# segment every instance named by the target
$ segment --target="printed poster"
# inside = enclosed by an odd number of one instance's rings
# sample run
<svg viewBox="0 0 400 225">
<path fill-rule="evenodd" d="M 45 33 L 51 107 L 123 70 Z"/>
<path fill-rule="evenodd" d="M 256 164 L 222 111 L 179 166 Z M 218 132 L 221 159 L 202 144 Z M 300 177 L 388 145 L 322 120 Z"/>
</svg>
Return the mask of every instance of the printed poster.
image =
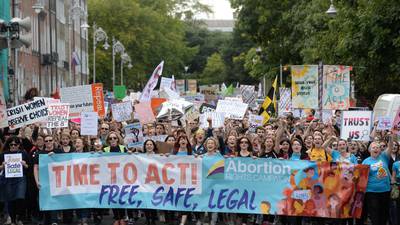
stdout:
<svg viewBox="0 0 400 225">
<path fill-rule="evenodd" d="M 142 148 L 144 143 L 143 138 L 142 127 L 140 123 L 132 123 L 134 124 L 129 124 L 124 128 L 125 132 L 125 135 L 124 142 L 127 144 L 128 148 Z"/>
<path fill-rule="evenodd" d="M 50 157 L 46 155 L 40 157 L 39 169 L 41 185 L 40 194 L 40 204 L 42 210 L 55 210 L 89 208 L 135 208 L 197 212 L 241 213 L 333 218 L 360 218 L 363 201 L 368 180 L 369 166 L 365 165 L 355 165 L 343 163 L 315 162 L 303 160 L 296 161 L 275 159 L 227 158 L 220 156 L 206 156 L 201 157 L 172 155 L 168 157 L 158 155 L 114 153 L 102 154 L 79 153 L 57 154 Z M 67 175 L 70 164 L 74 165 L 70 176 Z"/>
<path fill-rule="evenodd" d="M 351 67 L 347 66 L 331 65 L 324 65 L 323 68 L 323 109 L 338 110 L 347 110 L 350 106 L 350 75 Z"/>
<path fill-rule="evenodd" d="M 52 104 L 48 106 L 49 112 L 49 114 L 47 118 L 46 127 L 49 128 L 59 128 L 68 127 L 69 111 L 69 104 L 65 104 L 58 103 L 60 104 Z"/>
<path fill-rule="evenodd" d="M 297 65 L 291 66 L 292 84 L 292 107 L 296 108 L 307 109 L 305 108 L 314 109 L 318 109 L 318 65 Z"/>
<path fill-rule="evenodd" d="M 127 121 L 127 120 L 131 120 L 131 116 L 133 111 L 132 108 L 131 101 L 128 101 L 124 102 L 110 105 L 112 106 L 112 114 L 114 119 L 118 122 Z"/>
<path fill-rule="evenodd" d="M 348 140 L 348 139 L 360 141 L 369 141 L 370 137 L 371 129 L 373 125 L 372 118 L 372 111 L 342 111 L 341 134 L 341 139 Z"/>
<path fill-rule="evenodd" d="M 21 127 L 27 125 L 46 120 L 46 119 L 48 115 L 48 107 L 46 104 L 45 99 L 41 98 L 39 100 L 33 101 L 7 109 L 7 111 L 8 125 L 10 129 L 16 129 Z"/>
<path fill-rule="evenodd" d="M 82 112 L 81 117 L 81 135 L 97 135 L 98 133 L 98 116 L 97 112 Z"/>
<path fill-rule="evenodd" d="M 291 89 L 289 88 L 279 88 L 280 100 L 279 98 L 278 107 L 278 112 L 279 116 L 282 116 L 286 114 L 284 113 L 292 112 L 292 106 L 291 93 Z"/>
<path fill-rule="evenodd" d="M 5 170 L 5 177 L 8 178 L 12 178 L 23 177 L 23 170 L 22 159 L 22 155 L 21 153 L 17 153 L 15 154 L 4 154 Z"/>
</svg>

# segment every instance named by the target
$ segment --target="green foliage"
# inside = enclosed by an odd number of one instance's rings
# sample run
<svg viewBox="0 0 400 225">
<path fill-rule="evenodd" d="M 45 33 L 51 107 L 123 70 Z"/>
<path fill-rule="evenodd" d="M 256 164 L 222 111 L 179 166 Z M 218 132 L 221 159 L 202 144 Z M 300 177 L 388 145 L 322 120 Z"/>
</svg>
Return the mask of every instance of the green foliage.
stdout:
<svg viewBox="0 0 400 225">
<path fill-rule="evenodd" d="M 188 47 L 184 39 L 185 31 L 185 23 L 176 16 L 178 6 L 183 2 L 198 2 L 194 0 L 125 0 L 89 0 L 88 4 L 89 8 L 89 21 L 91 25 L 94 22 L 105 30 L 109 36 L 109 42 L 111 46 L 111 37 L 113 36 L 125 46 L 127 53 L 132 57 L 133 69 L 124 68 L 124 84 L 129 88 L 140 90 L 147 81 L 151 73 L 158 64 L 163 60 L 165 61 L 164 75 L 169 76 L 177 72 L 183 70 L 184 65 L 186 65 L 197 52 L 197 47 Z M 107 89 L 111 89 L 112 83 L 112 62 L 111 49 L 106 51 L 101 48 L 101 44 L 99 44 L 96 51 L 96 78 L 98 82 L 103 82 Z M 119 84 L 120 64 L 120 55 L 116 56 L 116 84 Z M 92 46 L 93 34 L 92 29 L 89 36 L 90 46 Z M 93 54 L 90 50 L 90 69 L 92 69 L 92 64 Z"/>
<path fill-rule="evenodd" d="M 233 6 L 238 12 L 238 29 L 240 33 L 253 41 L 262 48 L 262 56 L 259 60 L 252 50 L 240 56 L 237 60 L 244 60 L 246 69 L 250 70 L 251 76 L 260 76 L 260 70 L 266 69 L 265 73 L 274 73 L 273 68 L 281 62 L 285 64 L 316 64 L 321 61 L 325 64 L 334 64 L 353 65 L 354 69 L 352 78 L 355 82 L 358 99 L 366 98 L 372 102 L 382 93 L 393 93 L 398 92 L 398 84 L 400 80 L 400 4 L 395 0 L 343 0 L 333 1 L 338 11 L 337 17 L 330 17 L 324 12 L 329 8 L 330 1 L 324 0 L 304 0 L 292 1 L 256 0 L 252 1 L 242 0 L 231 0 Z M 254 57 L 266 65 L 273 65 L 268 68 L 260 68 L 258 64 L 252 65 L 252 61 Z"/>
<path fill-rule="evenodd" d="M 209 57 L 208 57 L 206 66 L 203 71 L 200 77 L 200 81 L 201 83 L 210 84 L 218 84 L 223 83 L 226 77 L 226 67 L 224 62 L 220 54 L 218 53 L 214 53 Z"/>
</svg>

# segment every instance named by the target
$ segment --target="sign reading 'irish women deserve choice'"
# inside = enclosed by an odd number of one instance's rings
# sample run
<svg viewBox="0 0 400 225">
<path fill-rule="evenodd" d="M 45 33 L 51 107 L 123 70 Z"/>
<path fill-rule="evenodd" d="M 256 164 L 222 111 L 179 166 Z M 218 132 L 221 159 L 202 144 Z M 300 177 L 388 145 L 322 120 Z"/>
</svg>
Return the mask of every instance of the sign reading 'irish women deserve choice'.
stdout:
<svg viewBox="0 0 400 225">
<path fill-rule="evenodd" d="M 46 119 L 48 115 L 48 108 L 46 104 L 45 99 L 41 98 L 40 99 L 16 106 L 7 110 L 8 125 L 10 129 L 16 129 L 26 125 L 33 124 L 33 123 L 42 121 Z"/>
<path fill-rule="evenodd" d="M 205 156 L 201 158 L 192 156 L 172 156 L 166 157 L 157 155 L 113 153 L 104 154 L 76 153 L 69 154 L 40 155 L 39 171 L 41 184 L 40 195 L 40 206 L 42 210 L 52 210 L 86 208 L 141 208 L 167 210 L 265 214 L 272 214 L 298 216 L 312 216 L 338 218 L 358 217 L 361 215 L 362 203 L 368 179 L 369 167 L 364 165 L 321 163 L 306 161 L 293 161 L 269 159 L 233 158 L 224 158 L 220 156 Z"/>
</svg>

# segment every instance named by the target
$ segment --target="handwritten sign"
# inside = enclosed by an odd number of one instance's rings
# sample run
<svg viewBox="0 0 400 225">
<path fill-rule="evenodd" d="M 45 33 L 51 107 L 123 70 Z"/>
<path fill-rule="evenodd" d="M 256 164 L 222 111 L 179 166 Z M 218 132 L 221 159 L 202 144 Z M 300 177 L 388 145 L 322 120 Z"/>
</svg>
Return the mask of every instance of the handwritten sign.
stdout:
<svg viewBox="0 0 400 225">
<path fill-rule="evenodd" d="M 68 127 L 69 111 L 69 104 L 63 104 L 59 103 L 61 104 L 53 104 L 49 105 L 49 114 L 47 118 L 46 127 L 49 128 L 57 128 Z"/>
<path fill-rule="evenodd" d="M 9 109 L 7 109 L 8 127 L 9 125 L 10 129 L 15 129 L 20 127 L 38 122 L 40 122 L 47 119 L 48 113 L 48 108 L 43 98 L 41 98 L 41 99 L 23 104 Z"/>
<path fill-rule="evenodd" d="M 292 111 L 291 93 L 291 89 L 289 88 L 279 88 L 280 100 L 279 98 L 278 107 L 278 115 L 281 116 L 286 115 L 284 114 Z"/>
<path fill-rule="evenodd" d="M 377 131 L 378 130 L 391 130 L 392 126 L 392 121 L 390 116 L 382 116 L 378 117 Z"/>
<path fill-rule="evenodd" d="M 225 116 L 224 118 L 224 113 L 216 112 L 206 112 L 200 115 L 200 123 L 202 128 L 208 128 L 208 123 L 207 119 L 210 118 L 211 118 L 213 128 L 219 128 L 224 126 L 224 122 Z"/>
<path fill-rule="evenodd" d="M 231 119 L 239 119 L 239 120 L 243 119 L 244 116 L 248 106 L 248 104 L 237 101 L 221 100 L 219 100 L 216 108 L 216 112 L 224 113 L 225 117 Z"/>
<path fill-rule="evenodd" d="M 5 176 L 6 178 L 10 178 L 23 177 L 23 167 L 21 161 L 22 163 L 22 155 L 21 153 L 17 153 L 15 154 L 6 154 L 4 155 L 5 169 Z"/>
<path fill-rule="evenodd" d="M 97 135 L 98 133 L 98 116 L 97 112 L 83 112 L 81 115 L 81 135 Z"/>
<path fill-rule="evenodd" d="M 114 119 L 118 122 L 126 121 L 131 119 L 132 110 L 132 106 L 130 101 L 126 101 L 128 102 L 124 102 L 110 105 L 112 106 L 112 114 Z"/>
<path fill-rule="evenodd" d="M 370 136 L 372 124 L 371 122 L 372 118 L 372 111 L 344 111 L 342 112 L 341 135 L 341 139 L 345 139 L 346 140 L 349 138 L 353 140 L 362 141 L 368 141 L 370 140 Z"/>
<path fill-rule="evenodd" d="M 292 108 L 303 108 L 318 109 L 318 65 L 297 65 L 291 67 L 292 83 Z"/>
<path fill-rule="evenodd" d="M 216 106 L 210 105 L 212 104 L 203 103 L 200 107 L 200 114 L 202 114 L 206 112 L 214 112 L 216 110 Z"/>
<path fill-rule="evenodd" d="M 323 100 L 323 106 L 322 104 L 323 109 L 338 110 L 347 110 L 350 106 L 350 75 L 351 67 L 347 66 L 331 65 L 324 65 L 323 68 L 323 96 L 322 94 Z"/>
<path fill-rule="evenodd" d="M 140 123 L 132 123 L 134 124 L 129 124 L 124 128 L 125 132 L 125 135 L 124 142 L 127 144 L 128 148 L 142 148 L 143 146 L 143 138 L 142 127 Z"/>
</svg>

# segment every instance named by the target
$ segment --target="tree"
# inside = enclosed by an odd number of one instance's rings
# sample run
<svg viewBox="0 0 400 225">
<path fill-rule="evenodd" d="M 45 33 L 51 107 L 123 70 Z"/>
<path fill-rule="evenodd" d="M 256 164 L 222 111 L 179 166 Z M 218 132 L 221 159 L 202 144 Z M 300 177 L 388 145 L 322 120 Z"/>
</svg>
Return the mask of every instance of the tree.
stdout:
<svg viewBox="0 0 400 225">
<path fill-rule="evenodd" d="M 130 88 L 140 90 L 148 79 L 151 73 L 158 64 L 163 60 L 165 61 L 165 66 L 163 74 L 167 76 L 181 70 L 191 59 L 197 52 L 196 48 L 187 46 L 184 40 L 185 28 L 185 23 L 176 16 L 174 10 L 183 2 L 197 2 L 192 0 L 183 1 L 167 0 L 148 1 L 140 0 L 89 0 L 88 4 L 89 8 L 89 23 L 95 22 L 109 34 L 111 45 L 111 37 L 113 36 L 125 45 L 127 53 L 131 56 L 133 67 L 132 69 L 125 68 L 124 83 Z M 106 51 L 97 47 L 96 58 L 96 75 L 99 82 L 103 82 L 107 89 L 111 89 L 112 82 L 111 81 L 112 68 L 111 63 L 111 50 Z M 116 65 L 119 72 L 120 58 L 121 57 L 117 56 Z M 89 39 L 92 43 L 92 32 L 89 32 Z M 117 76 L 116 83 L 119 84 L 119 76 Z M 91 54 L 90 60 L 94 59 Z M 89 46 L 93 46 L 91 42 Z"/>
<path fill-rule="evenodd" d="M 223 83 L 226 77 L 226 67 L 224 62 L 220 54 L 218 53 L 214 53 L 209 57 L 208 57 L 206 66 L 203 71 L 200 77 L 200 82 L 204 84 L 218 84 Z"/>
<path fill-rule="evenodd" d="M 265 64 L 280 64 L 316 64 L 321 61 L 325 64 L 338 64 L 354 66 L 352 78 L 355 82 L 357 94 L 360 98 L 364 97 L 372 102 L 382 93 L 398 92 L 397 85 L 400 81 L 400 39 L 398 34 L 400 29 L 400 6 L 396 0 L 366 0 L 350 1 L 344 0 L 334 1 L 338 12 L 337 16 L 333 18 L 326 15 L 325 11 L 329 6 L 329 1 L 323 0 L 276 1 L 270 0 L 249 1 L 241 0 L 230 0 L 238 12 L 238 29 L 261 47 L 265 56 Z M 267 68 L 267 73 L 271 71 L 271 68 Z"/>
</svg>

